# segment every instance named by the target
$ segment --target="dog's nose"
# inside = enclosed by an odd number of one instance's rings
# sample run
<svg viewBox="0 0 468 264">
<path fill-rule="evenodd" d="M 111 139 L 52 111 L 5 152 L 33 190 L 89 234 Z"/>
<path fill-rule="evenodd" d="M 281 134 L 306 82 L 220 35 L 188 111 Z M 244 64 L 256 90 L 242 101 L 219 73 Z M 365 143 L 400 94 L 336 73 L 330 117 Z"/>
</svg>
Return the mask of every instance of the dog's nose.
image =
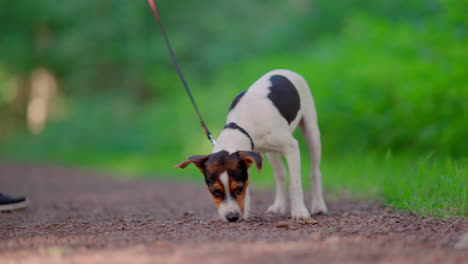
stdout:
<svg viewBox="0 0 468 264">
<path fill-rule="evenodd" d="M 238 220 L 240 216 L 241 215 L 237 212 L 228 212 L 226 216 L 227 220 L 230 222 L 234 222 Z"/>
</svg>

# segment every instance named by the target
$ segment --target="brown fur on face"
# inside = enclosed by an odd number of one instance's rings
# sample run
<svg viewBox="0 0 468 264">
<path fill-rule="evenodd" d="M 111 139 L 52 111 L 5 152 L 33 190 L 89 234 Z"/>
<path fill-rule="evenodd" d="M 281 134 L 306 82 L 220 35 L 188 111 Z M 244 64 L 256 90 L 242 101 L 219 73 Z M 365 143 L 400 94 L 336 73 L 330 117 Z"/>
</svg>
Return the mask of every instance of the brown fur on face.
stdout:
<svg viewBox="0 0 468 264">
<path fill-rule="evenodd" d="M 207 188 L 211 195 L 214 201 L 217 208 L 219 208 L 219 206 L 224 199 L 225 193 L 224 187 L 222 183 L 218 179 L 213 185 L 209 186 L 207 184 Z M 218 196 L 214 195 L 215 191 L 223 195 L 222 196 Z"/>
<path fill-rule="evenodd" d="M 244 214 L 245 200 L 246 195 L 247 193 L 247 189 L 249 182 L 248 180 L 244 182 L 240 182 L 236 181 L 231 177 L 229 177 L 229 182 L 231 195 L 237 202 L 240 208 L 242 214 Z M 240 194 L 236 193 L 238 188 L 242 190 Z"/>
</svg>

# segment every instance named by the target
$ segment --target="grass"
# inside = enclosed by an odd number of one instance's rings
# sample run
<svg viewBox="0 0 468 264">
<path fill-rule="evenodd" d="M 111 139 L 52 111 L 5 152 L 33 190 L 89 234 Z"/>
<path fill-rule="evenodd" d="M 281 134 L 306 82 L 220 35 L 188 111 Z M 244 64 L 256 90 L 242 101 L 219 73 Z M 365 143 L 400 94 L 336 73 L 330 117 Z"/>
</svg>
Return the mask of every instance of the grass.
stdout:
<svg viewBox="0 0 468 264">
<path fill-rule="evenodd" d="M 366 154 L 368 155 L 355 155 L 342 158 L 336 163 L 324 162 L 323 171 L 328 179 L 324 179 L 325 188 L 335 193 L 346 190 L 355 195 L 365 198 L 383 198 L 386 204 L 398 208 L 411 211 L 422 215 L 438 217 L 467 215 L 467 165 L 466 161 L 456 161 L 449 158 L 434 158 L 430 155 L 422 158 L 417 158 L 407 155 L 394 156 L 390 154 L 384 155 Z"/>
</svg>

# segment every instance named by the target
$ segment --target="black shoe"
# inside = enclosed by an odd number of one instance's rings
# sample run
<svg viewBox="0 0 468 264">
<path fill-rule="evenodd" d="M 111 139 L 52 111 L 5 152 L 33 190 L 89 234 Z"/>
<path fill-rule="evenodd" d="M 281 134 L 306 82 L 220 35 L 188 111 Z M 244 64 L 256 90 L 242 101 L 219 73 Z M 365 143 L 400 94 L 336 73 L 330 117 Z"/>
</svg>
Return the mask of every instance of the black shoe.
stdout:
<svg viewBox="0 0 468 264">
<path fill-rule="evenodd" d="M 0 193 L 0 212 L 3 211 L 11 211 L 15 210 L 24 209 L 28 207 L 28 202 L 27 197 L 23 197 L 15 198 L 3 195 L 4 194 Z"/>
</svg>

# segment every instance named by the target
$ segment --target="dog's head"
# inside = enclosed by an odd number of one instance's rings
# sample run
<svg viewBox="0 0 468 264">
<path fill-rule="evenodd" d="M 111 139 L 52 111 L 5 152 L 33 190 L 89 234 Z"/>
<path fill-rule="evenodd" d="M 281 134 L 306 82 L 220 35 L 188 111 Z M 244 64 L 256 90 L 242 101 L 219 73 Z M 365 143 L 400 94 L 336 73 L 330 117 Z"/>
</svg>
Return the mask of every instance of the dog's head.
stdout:
<svg viewBox="0 0 468 264">
<path fill-rule="evenodd" d="M 229 154 L 227 151 L 224 150 L 208 155 L 200 155 L 192 156 L 183 162 L 174 167 L 184 168 L 192 163 L 199 168 L 204 175 L 206 184 L 211 195 L 214 200 L 220 216 L 223 220 L 234 222 L 240 220 L 244 213 L 246 190 L 249 183 L 248 176 L 248 170 L 252 163 L 256 166 L 257 170 L 261 171 L 263 160 L 261 153 L 250 151 L 239 151 Z"/>
</svg>

